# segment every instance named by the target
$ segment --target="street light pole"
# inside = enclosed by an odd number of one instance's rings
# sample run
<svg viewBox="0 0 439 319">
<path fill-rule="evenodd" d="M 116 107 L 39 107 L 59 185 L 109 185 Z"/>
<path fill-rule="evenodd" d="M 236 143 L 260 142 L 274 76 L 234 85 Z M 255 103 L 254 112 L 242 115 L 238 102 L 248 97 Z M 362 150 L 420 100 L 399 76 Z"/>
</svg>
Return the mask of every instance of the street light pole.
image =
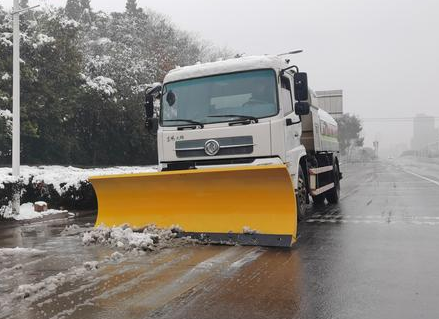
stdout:
<svg viewBox="0 0 439 319">
<path fill-rule="evenodd" d="M 19 5 L 19 0 L 14 0 L 13 5 L 13 13 L 12 11 L 13 19 L 13 114 L 12 137 L 12 174 L 18 181 L 20 174 L 20 31 L 19 20 L 20 14 L 40 6 L 38 5 L 21 9 Z M 18 186 L 13 190 L 12 201 L 12 209 L 13 215 L 18 215 L 20 210 L 20 194 L 21 192 Z"/>
<path fill-rule="evenodd" d="M 20 55 L 19 51 L 20 47 L 20 40 L 19 17 L 20 13 L 19 0 L 14 0 L 13 11 L 13 110 L 12 145 L 12 172 L 14 177 L 19 178 L 20 172 L 20 60 Z M 15 189 L 13 194 L 12 203 L 12 207 L 13 215 L 18 215 L 20 208 L 20 189 Z"/>
</svg>

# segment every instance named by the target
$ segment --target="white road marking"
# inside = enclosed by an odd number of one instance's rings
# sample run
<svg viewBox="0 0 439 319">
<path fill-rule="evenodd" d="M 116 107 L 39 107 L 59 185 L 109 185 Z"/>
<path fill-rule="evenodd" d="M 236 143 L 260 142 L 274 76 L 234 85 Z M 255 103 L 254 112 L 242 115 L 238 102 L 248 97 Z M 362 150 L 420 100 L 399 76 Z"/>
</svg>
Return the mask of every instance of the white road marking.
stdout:
<svg viewBox="0 0 439 319">
<path fill-rule="evenodd" d="M 434 180 L 418 174 L 413 172 L 409 170 L 403 169 L 403 171 L 407 173 L 422 179 L 430 182 L 438 186 L 439 186 L 439 181 Z"/>
<path fill-rule="evenodd" d="M 315 214 L 310 216 L 311 219 L 377 219 L 386 218 L 389 216 L 387 215 L 377 215 L 379 214 L 371 215 L 346 215 L 342 214 L 334 215 Z M 426 216 L 406 215 L 401 215 L 397 216 L 403 219 L 428 219 L 439 220 L 439 216 Z M 395 215 L 394 218 L 396 217 Z"/>
<path fill-rule="evenodd" d="M 398 224 L 405 223 L 403 224 L 421 225 L 425 225 L 434 226 L 439 225 L 439 222 L 436 217 L 428 217 L 420 216 L 422 217 L 405 218 L 407 217 L 395 219 L 382 218 L 370 219 L 359 218 L 357 219 L 353 218 L 339 219 L 315 218 L 311 218 L 305 221 L 308 223 L 338 223 L 367 224 Z M 418 219 L 425 219 L 422 221 L 416 219 Z M 432 219 L 430 221 L 427 219 Z"/>
</svg>

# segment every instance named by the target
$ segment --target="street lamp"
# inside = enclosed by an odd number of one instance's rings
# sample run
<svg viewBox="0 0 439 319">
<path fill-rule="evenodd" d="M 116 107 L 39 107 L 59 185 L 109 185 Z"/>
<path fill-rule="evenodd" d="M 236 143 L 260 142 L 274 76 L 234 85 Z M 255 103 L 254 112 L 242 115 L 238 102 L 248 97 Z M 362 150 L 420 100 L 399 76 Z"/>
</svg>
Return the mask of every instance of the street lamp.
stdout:
<svg viewBox="0 0 439 319">
<path fill-rule="evenodd" d="M 20 8 L 19 4 L 19 0 L 14 0 L 12 16 L 13 14 L 13 114 L 12 137 L 12 173 L 18 180 L 20 173 L 20 60 L 20 55 L 19 51 L 20 47 L 20 39 L 19 18 L 20 14 L 24 13 L 39 6 L 39 5 L 26 8 Z M 18 215 L 20 208 L 20 190 L 18 188 L 14 190 L 12 201 L 12 209 L 13 215 Z"/>
</svg>

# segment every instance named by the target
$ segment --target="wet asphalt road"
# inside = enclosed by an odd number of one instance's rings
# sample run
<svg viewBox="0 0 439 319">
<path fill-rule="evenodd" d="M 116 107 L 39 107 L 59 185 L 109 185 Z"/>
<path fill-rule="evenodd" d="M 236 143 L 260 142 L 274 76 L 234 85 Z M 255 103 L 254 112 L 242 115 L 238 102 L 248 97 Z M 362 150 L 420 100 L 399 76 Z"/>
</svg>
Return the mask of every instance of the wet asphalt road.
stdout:
<svg viewBox="0 0 439 319">
<path fill-rule="evenodd" d="M 391 162 L 378 162 L 345 166 L 341 203 L 333 206 L 311 207 L 308 219 L 300 224 L 300 239 L 292 249 L 228 246 L 195 246 L 171 248 L 141 256 L 130 256 L 118 262 L 104 261 L 114 250 L 99 246 L 82 246 L 78 236 L 59 236 L 67 221 L 62 220 L 18 227 L 0 228 L 0 247 L 32 247 L 46 252 L 41 255 L 5 257 L 0 258 L 0 311 L 0 318 L 250 318 L 435 318 L 439 315 L 439 185 L 432 176 L 427 180 L 408 172 Z M 65 274 L 65 278 L 54 290 L 44 286 L 37 294 L 24 299 L 14 297 L 19 285 L 41 282 L 60 273 Z M 76 277 L 71 268 L 92 260 L 102 261 L 100 268 Z M 84 225 L 92 220 L 83 219 L 69 222 Z"/>
</svg>

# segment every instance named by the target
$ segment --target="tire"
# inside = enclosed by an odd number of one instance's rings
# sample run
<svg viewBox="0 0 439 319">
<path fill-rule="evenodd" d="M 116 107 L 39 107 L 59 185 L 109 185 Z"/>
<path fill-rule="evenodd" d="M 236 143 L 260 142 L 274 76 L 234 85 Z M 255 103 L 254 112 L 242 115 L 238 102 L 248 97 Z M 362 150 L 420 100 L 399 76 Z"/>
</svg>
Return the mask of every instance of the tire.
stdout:
<svg viewBox="0 0 439 319">
<path fill-rule="evenodd" d="M 336 204 L 339 202 L 340 194 L 340 181 L 339 176 L 338 165 L 334 162 L 333 169 L 333 181 L 335 185 L 335 187 L 331 189 L 326 192 L 326 197 L 327 201 L 331 204 Z"/>
<path fill-rule="evenodd" d="M 306 215 L 307 205 L 307 197 L 308 195 L 306 186 L 305 177 L 301 167 L 299 165 L 298 174 L 298 182 L 296 198 L 297 213 L 298 219 L 299 221 L 305 219 Z"/>
<path fill-rule="evenodd" d="M 312 196 L 313 200 L 313 203 L 316 205 L 323 205 L 325 200 L 325 195 L 323 194 L 318 194 L 320 195 Z"/>
</svg>

